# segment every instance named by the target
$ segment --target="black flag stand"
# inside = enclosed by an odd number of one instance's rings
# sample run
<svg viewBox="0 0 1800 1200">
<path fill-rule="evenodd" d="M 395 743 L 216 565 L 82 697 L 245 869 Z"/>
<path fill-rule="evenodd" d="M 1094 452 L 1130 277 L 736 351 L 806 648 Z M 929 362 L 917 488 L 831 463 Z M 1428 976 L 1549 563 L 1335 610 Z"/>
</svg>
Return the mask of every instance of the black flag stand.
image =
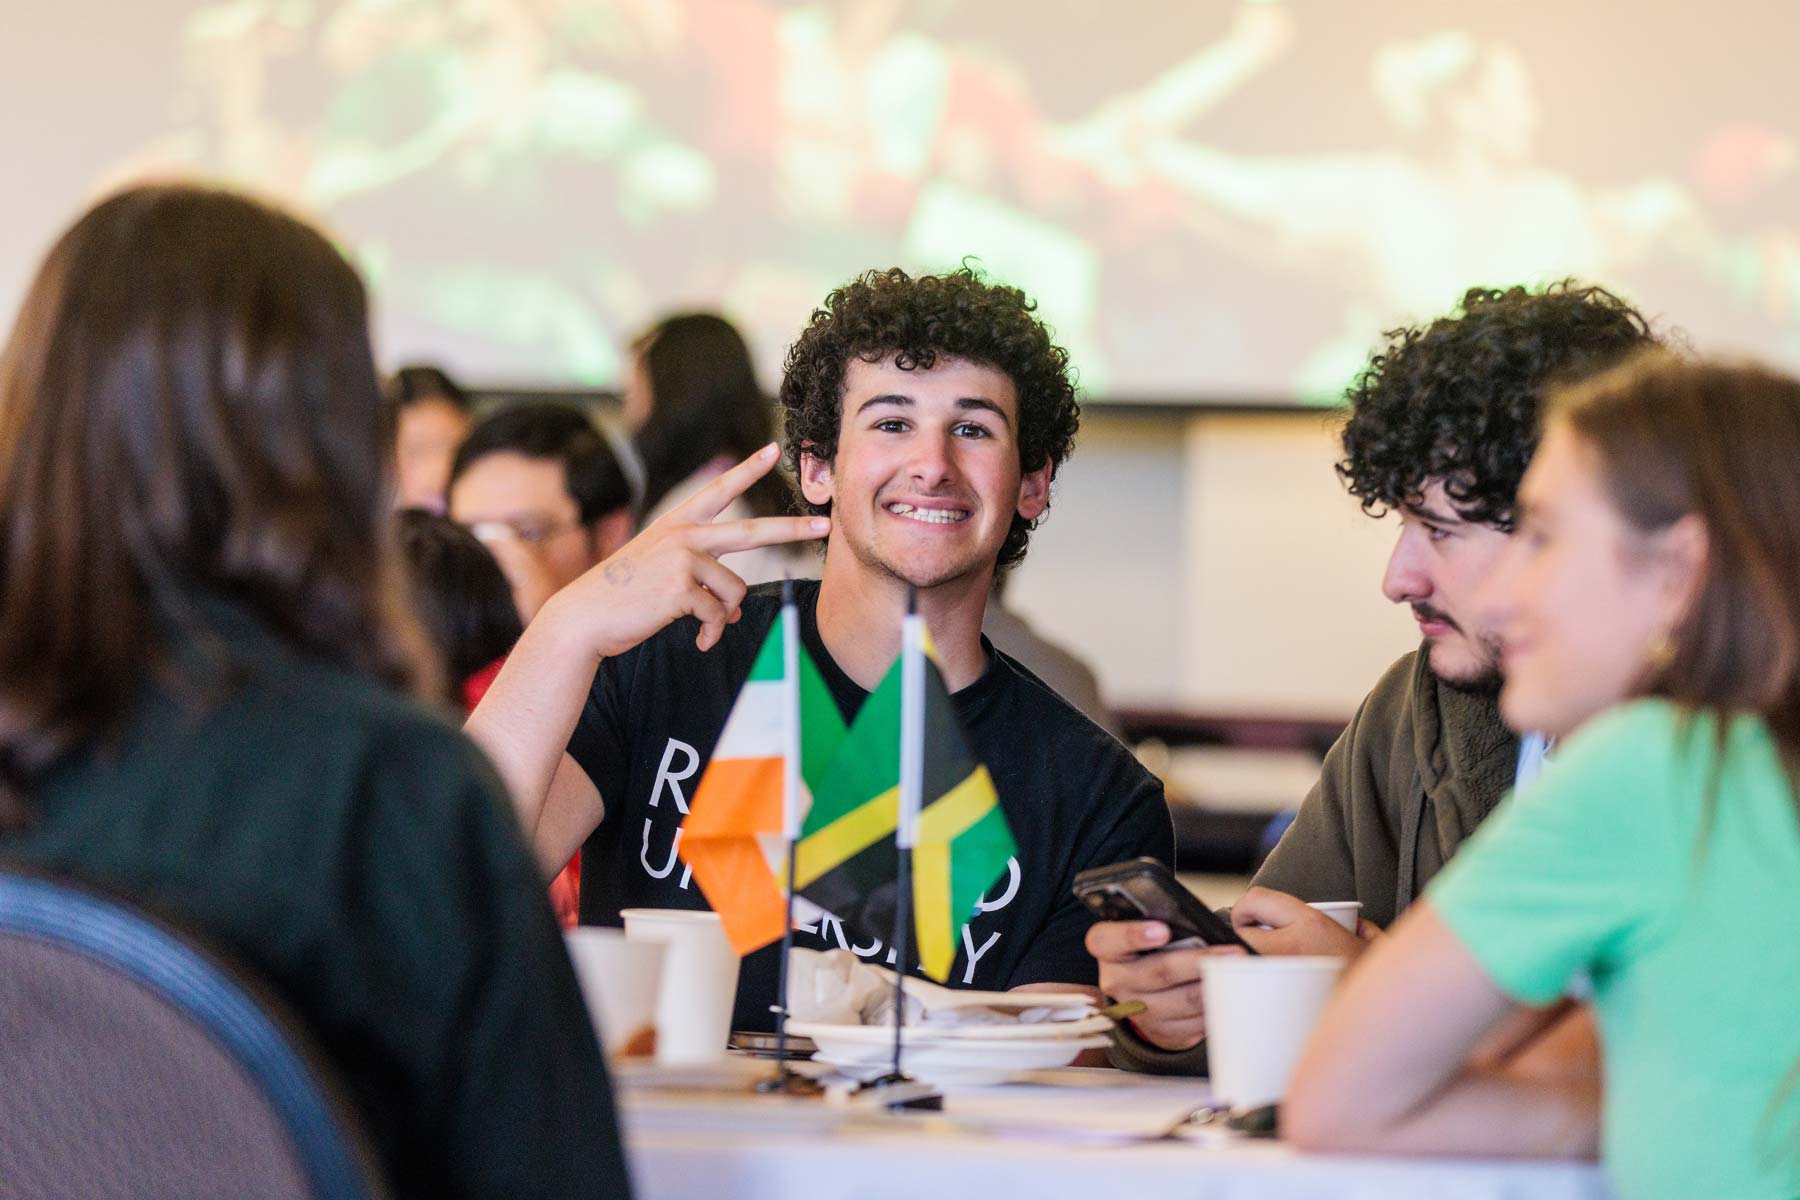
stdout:
<svg viewBox="0 0 1800 1200">
<path fill-rule="evenodd" d="M 895 960 L 894 1015 L 895 1022 L 891 1070 L 889 1078 L 897 1080 L 908 1079 L 902 1068 L 903 1029 L 905 1013 L 905 999 L 904 980 L 906 975 L 909 949 L 907 928 L 911 914 L 910 885 L 912 850 L 908 847 L 897 850 L 897 869 L 896 926 L 894 936 Z"/>
<path fill-rule="evenodd" d="M 911 832 L 907 825 L 908 774 L 904 764 L 911 749 L 904 735 L 901 740 L 902 778 L 899 801 L 901 813 L 896 830 L 896 914 L 893 941 L 894 959 L 893 1048 L 890 1072 L 864 1085 L 858 1094 L 870 1093 L 870 1099 L 891 1109 L 904 1108 L 942 1110 L 943 1098 L 936 1090 L 906 1074 L 902 1068 L 903 1035 L 906 1007 L 904 983 L 910 954 L 908 932 L 912 923 L 911 884 L 912 852 Z M 903 713 L 902 730 L 906 732 L 905 705 L 918 702 L 919 697 L 909 697 L 906 685 L 907 638 L 903 633 L 902 644 Z M 916 617 L 916 590 L 909 586 L 907 605 L 909 622 Z M 911 781 L 915 794 L 919 782 Z"/>
<path fill-rule="evenodd" d="M 759 1092 L 774 1092 L 814 1094 L 822 1090 L 816 1080 L 795 1072 L 789 1067 L 787 1050 L 788 986 L 789 963 L 793 946 L 793 931 L 795 912 L 795 893 L 792 884 L 795 877 L 798 842 L 788 839 L 786 876 L 788 883 L 786 915 L 779 962 L 777 1003 L 770 1007 L 775 1016 L 776 1048 L 776 1069 L 772 1076 L 761 1081 L 756 1087 Z"/>
</svg>

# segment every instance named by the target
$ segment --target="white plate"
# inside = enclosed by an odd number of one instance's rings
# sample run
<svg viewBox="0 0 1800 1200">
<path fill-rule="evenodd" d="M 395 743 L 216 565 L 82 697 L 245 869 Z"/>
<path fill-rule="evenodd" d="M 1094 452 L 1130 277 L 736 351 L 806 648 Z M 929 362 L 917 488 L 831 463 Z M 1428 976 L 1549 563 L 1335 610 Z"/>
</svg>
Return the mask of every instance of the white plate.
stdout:
<svg viewBox="0 0 1800 1200">
<path fill-rule="evenodd" d="M 938 1041 L 916 1042 L 908 1038 L 902 1050 L 902 1068 L 917 1079 L 936 1084 L 979 1085 L 1003 1082 L 1015 1073 L 1063 1066 L 1073 1061 L 1082 1049 L 1105 1047 L 1110 1042 L 1104 1035 L 1023 1041 Z M 841 1038 L 817 1031 L 810 1034 L 820 1047 L 814 1060 L 827 1063 L 855 1079 L 876 1078 L 890 1068 L 892 1052 L 892 1028 L 853 1026 L 812 1026 L 813 1030 L 865 1030 L 887 1035 L 877 1044 L 861 1037 Z"/>
<path fill-rule="evenodd" d="M 1059 993 L 1044 991 L 988 991 L 948 988 L 910 975 L 904 983 L 907 993 L 919 1001 L 929 1010 L 942 1010 L 962 1007 L 983 1006 L 1001 1009 L 1023 1009 L 1039 1007 L 1095 1007 L 1096 1001 L 1092 994 L 1079 992 Z M 891 981 L 892 973 L 881 970 Z"/>
<path fill-rule="evenodd" d="M 1096 1015 L 1077 1020 L 1050 1021 L 1027 1024 L 1009 1023 L 956 1026 L 907 1025 L 904 1036 L 908 1044 L 1031 1043 L 1055 1042 L 1089 1037 L 1109 1031 L 1114 1026 L 1110 1018 Z M 892 1046 L 893 1025 L 841 1024 L 790 1020 L 787 1025 L 788 1032 L 811 1038 L 823 1049 L 826 1039 L 848 1046 Z"/>
</svg>

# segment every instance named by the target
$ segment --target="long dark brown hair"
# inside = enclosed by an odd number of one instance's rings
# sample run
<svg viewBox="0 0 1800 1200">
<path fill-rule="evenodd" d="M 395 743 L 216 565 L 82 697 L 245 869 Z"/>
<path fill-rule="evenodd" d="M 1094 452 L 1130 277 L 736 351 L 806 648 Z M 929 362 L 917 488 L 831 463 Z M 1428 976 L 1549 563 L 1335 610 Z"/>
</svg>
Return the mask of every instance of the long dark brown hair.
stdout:
<svg viewBox="0 0 1800 1200">
<path fill-rule="evenodd" d="M 217 689 L 176 646 L 206 641 L 208 596 L 235 605 L 300 652 L 417 692 L 437 686 L 389 542 L 388 427 L 368 339 L 366 295 L 354 270 L 323 236 L 304 222 L 238 195 L 185 185 L 135 187 L 98 203 L 56 242 L 30 287 L 0 363 L 0 828 L 28 821 L 34 782 L 69 751 L 107 741 L 153 676 L 193 696 Z"/>
<path fill-rule="evenodd" d="M 1626 522 L 1644 534 L 1666 529 L 1688 513 L 1697 516 L 1707 531 L 1707 562 L 1698 593 L 1671 637 L 1672 653 L 1643 679 L 1643 689 L 1693 710 L 1754 714 L 1767 723 L 1792 779 L 1800 783 L 1800 382 L 1759 367 L 1691 361 L 1653 352 L 1555 395 L 1548 420 L 1563 423 L 1599 454 L 1609 498 Z"/>
<path fill-rule="evenodd" d="M 773 402 L 758 386 L 750 353 L 740 333 L 726 318 L 708 313 L 686 313 L 664 318 L 634 342 L 650 392 L 651 414 L 634 438 L 646 472 L 642 515 L 647 517 L 666 496 L 713 458 L 743 459 L 774 439 L 775 411 Z M 793 486 L 782 471 L 771 471 L 744 493 L 747 504 L 757 516 L 783 515 L 797 511 Z"/>
</svg>

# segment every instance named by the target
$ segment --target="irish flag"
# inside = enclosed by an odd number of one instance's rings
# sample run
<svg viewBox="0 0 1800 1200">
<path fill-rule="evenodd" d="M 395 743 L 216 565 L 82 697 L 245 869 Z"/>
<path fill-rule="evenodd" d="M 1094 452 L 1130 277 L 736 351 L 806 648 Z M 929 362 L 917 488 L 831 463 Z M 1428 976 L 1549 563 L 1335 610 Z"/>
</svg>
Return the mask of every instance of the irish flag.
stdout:
<svg viewBox="0 0 1800 1200">
<path fill-rule="evenodd" d="M 798 837 L 811 801 L 810 781 L 819 779 L 845 733 L 844 723 L 819 672 L 800 641 L 797 611 L 789 597 L 762 645 L 747 680 L 734 704 L 683 823 L 678 852 L 722 923 L 734 950 L 742 956 L 783 937 L 786 920 L 785 876 L 789 841 Z"/>
</svg>

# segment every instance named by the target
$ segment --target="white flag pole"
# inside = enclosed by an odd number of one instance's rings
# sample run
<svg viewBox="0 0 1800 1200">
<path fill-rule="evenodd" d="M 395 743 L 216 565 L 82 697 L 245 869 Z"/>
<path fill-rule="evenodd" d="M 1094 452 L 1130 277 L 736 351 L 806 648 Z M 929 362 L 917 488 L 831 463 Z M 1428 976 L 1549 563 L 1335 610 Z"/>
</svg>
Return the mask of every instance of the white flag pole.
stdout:
<svg viewBox="0 0 1800 1200">
<path fill-rule="evenodd" d="M 784 727 L 783 752 L 783 836 L 791 848 L 800 837 L 803 819 L 803 783 L 801 762 L 800 635 L 797 607 L 793 599 L 791 578 L 784 578 L 781 614 L 784 680 L 783 689 Z M 787 884 L 792 901 L 792 866 L 790 862 Z"/>
<path fill-rule="evenodd" d="M 905 1000 L 903 983 L 910 959 L 909 934 L 912 922 L 911 867 L 922 805 L 924 758 L 924 626 L 916 610 L 916 591 L 909 587 L 906 615 L 903 620 L 900 657 L 901 671 L 901 716 L 898 811 L 896 829 L 897 872 L 896 876 L 895 971 L 895 1021 L 892 1074 L 903 1078 L 901 1063 Z"/>
</svg>

